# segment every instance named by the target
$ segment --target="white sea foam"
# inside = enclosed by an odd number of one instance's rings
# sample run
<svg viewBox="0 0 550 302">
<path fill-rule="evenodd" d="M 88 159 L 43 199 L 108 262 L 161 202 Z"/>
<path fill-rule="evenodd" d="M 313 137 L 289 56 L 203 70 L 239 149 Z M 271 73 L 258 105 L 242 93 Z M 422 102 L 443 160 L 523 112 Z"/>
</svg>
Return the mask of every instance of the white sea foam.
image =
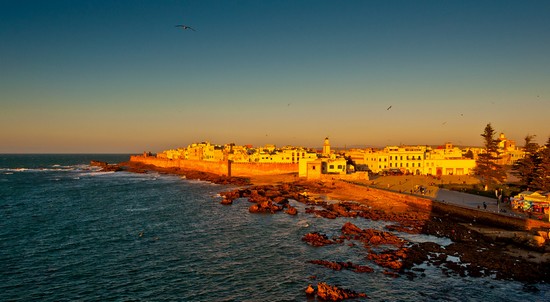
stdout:
<svg viewBox="0 0 550 302">
<path fill-rule="evenodd" d="M 301 227 L 306 228 L 310 226 L 310 225 L 308 221 L 309 220 L 301 220 L 297 222 L 297 225 Z"/>
<path fill-rule="evenodd" d="M 83 175 L 94 176 L 98 176 L 114 174 L 116 172 L 112 171 L 107 171 L 105 172 L 95 172 L 83 173 Z"/>
<path fill-rule="evenodd" d="M 457 263 L 460 263 L 461 261 L 459 257 L 455 256 L 447 255 L 446 261 Z"/>
<path fill-rule="evenodd" d="M 402 238 L 406 239 L 406 240 L 414 243 L 433 242 L 439 245 L 444 247 L 449 245 L 453 243 L 451 239 L 444 237 L 439 237 L 431 235 L 421 234 L 412 234 L 399 232 L 397 235 Z"/>
<path fill-rule="evenodd" d="M 99 167 L 94 167 L 87 165 L 75 165 L 69 166 L 53 165 L 49 167 L 27 168 L 28 167 L 7 168 L 0 168 L 0 171 L 5 172 L 68 172 L 77 170 L 78 171 L 98 171 L 102 169 Z"/>
<path fill-rule="evenodd" d="M 131 212 L 141 212 L 150 210 L 150 208 L 149 207 L 145 207 L 143 208 L 129 208 L 125 209 L 126 211 Z"/>
</svg>

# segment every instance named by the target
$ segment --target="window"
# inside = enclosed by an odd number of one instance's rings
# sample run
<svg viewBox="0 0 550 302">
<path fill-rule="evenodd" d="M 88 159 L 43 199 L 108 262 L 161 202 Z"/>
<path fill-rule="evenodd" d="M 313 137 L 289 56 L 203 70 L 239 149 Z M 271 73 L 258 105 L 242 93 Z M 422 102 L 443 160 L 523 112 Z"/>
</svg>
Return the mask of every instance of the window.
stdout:
<svg viewBox="0 0 550 302">
<path fill-rule="evenodd" d="M 343 169 L 343 166 L 342 165 L 338 165 L 338 169 L 341 169 L 339 170 Z"/>
<path fill-rule="evenodd" d="M 390 168 L 392 167 L 392 163 L 389 164 Z"/>
<path fill-rule="evenodd" d="M 330 165 L 329 168 L 330 169 L 334 169 L 334 165 Z"/>
</svg>

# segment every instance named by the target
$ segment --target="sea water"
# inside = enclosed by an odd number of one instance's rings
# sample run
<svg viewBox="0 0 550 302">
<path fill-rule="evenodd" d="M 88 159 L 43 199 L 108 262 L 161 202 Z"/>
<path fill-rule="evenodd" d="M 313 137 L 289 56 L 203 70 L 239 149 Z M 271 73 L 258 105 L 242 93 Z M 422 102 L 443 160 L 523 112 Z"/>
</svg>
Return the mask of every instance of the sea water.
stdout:
<svg viewBox="0 0 550 302">
<path fill-rule="evenodd" d="M 100 172 L 98 168 L 89 166 L 90 160 L 117 162 L 128 160 L 128 155 L 0 155 L 0 301 L 307 301 L 304 291 L 308 284 L 323 282 L 366 293 L 374 301 L 550 301 L 549 287 L 546 283 L 527 287 L 518 282 L 444 275 L 439 268 L 423 264 L 426 276 L 410 280 L 406 277 L 392 278 L 382 274 L 384 269 L 367 260 L 368 253 L 361 244 L 311 247 L 300 240 L 305 233 L 317 231 L 329 235 L 339 235 L 341 227 L 347 220 L 361 227 L 383 229 L 385 223 L 358 218 L 323 219 L 305 213 L 304 205 L 291 201 L 299 210 L 297 217 L 284 214 L 266 215 L 248 213 L 249 202 L 240 198 L 231 206 L 221 206 L 219 193 L 234 187 L 154 173 L 136 174 L 121 172 Z M 350 271 L 334 271 L 307 262 L 316 259 L 347 262 L 374 267 L 375 272 L 361 274 Z M 434 241 L 442 245 L 450 244 L 450 239 L 409 234 L 408 241 Z"/>
</svg>

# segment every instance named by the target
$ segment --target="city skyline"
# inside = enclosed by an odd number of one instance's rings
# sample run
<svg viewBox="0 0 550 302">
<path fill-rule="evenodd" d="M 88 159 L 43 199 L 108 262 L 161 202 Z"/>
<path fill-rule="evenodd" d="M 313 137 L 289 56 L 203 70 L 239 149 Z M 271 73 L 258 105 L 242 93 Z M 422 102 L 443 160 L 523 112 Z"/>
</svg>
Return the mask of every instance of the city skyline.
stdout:
<svg viewBox="0 0 550 302">
<path fill-rule="evenodd" d="M 51 1 L 0 1 L 0 149 L 0 153 L 133 153 L 167 150 L 206 140 L 215 143 L 319 147 L 324 137 L 329 137 L 333 146 L 443 145 L 447 141 L 460 146 L 481 146 L 483 129 L 488 124 L 521 146 L 526 135 L 536 135 L 535 141 L 542 145 L 549 138 L 550 84 L 550 3 L 545 1 L 421 1 L 268 1 L 82 1 L 55 0 Z M 177 25 L 190 26 L 191 31 Z"/>
</svg>

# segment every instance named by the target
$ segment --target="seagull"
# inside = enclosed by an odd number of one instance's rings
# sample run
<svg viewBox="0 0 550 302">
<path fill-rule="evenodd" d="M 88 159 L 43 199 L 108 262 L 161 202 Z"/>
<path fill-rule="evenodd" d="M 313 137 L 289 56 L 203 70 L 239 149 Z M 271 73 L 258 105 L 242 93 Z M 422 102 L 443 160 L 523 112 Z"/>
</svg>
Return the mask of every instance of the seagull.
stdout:
<svg viewBox="0 0 550 302">
<path fill-rule="evenodd" d="M 196 31 L 196 30 L 189 26 L 183 25 L 175 25 L 175 27 L 180 27 L 184 30 L 190 29 L 194 31 Z"/>
<path fill-rule="evenodd" d="M 392 105 L 391 105 L 386 109 L 389 110 L 392 108 Z"/>
</svg>

